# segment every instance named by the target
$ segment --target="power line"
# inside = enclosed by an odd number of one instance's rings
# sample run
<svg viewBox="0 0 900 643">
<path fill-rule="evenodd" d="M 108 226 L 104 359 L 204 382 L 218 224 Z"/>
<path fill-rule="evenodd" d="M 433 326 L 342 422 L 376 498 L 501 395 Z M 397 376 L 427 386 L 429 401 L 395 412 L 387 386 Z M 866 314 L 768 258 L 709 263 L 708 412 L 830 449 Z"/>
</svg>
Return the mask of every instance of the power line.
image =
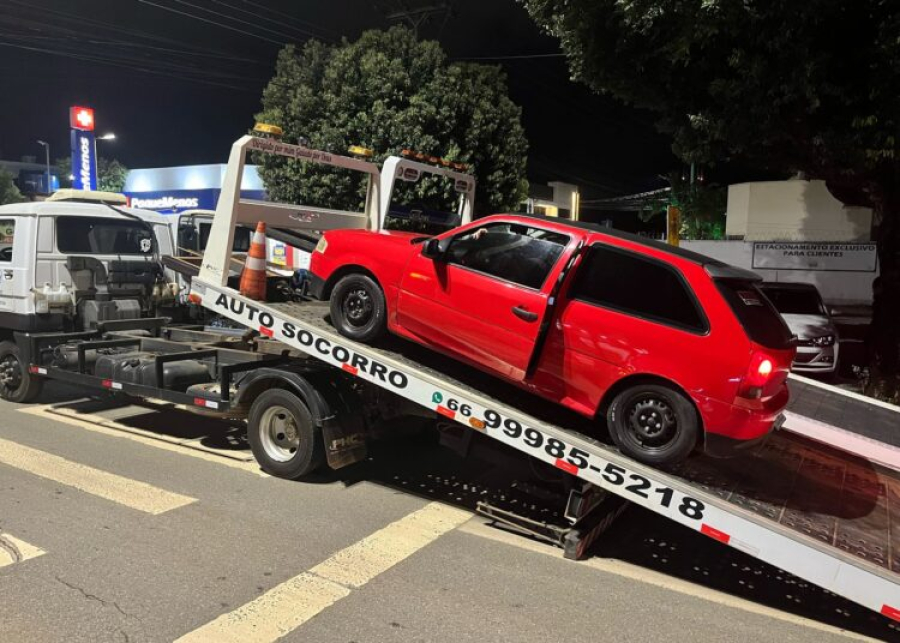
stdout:
<svg viewBox="0 0 900 643">
<path fill-rule="evenodd" d="M 290 21 L 305 25 L 311 28 L 316 29 L 331 36 L 333 40 L 338 40 L 341 34 L 333 30 L 308 22 L 297 17 L 277 10 L 266 6 L 252 0 L 240 0 L 244 4 L 254 6 L 267 12 L 274 15 L 280 16 Z"/>
<path fill-rule="evenodd" d="M 158 70 L 121 63 L 89 55 L 75 53 L 65 50 L 56 50 L 7 42 L 0 42 L 0 47 L 8 47 L 59 56 L 90 61 L 117 67 L 130 69 L 150 74 L 158 75 L 211 85 L 241 91 L 254 91 L 248 88 L 212 81 L 202 76 L 182 76 L 166 71 Z"/>
<path fill-rule="evenodd" d="M 67 27 L 57 25 L 47 22 L 48 16 L 55 16 L 80 28 L 84 25 L 89 25 L 99 29 L 114 32 L 117 36 L 128 35 L 141 39 L 179 46 L 181 51 L 205 52 L 212 56 L 236 61 L 260 63 L 260 61 L 228 55 L 220 51 L 188 44 L 151 33 L 74 14 L 44 7 L 36 8 L 33 3 L 20 0 L 0 0 L 0 3 L 15 5 L 33 13 L 39 13 L 40 22 L 31 21 L 31 25 L 37 25 L 38 31 L 46 28 L 66 31 L 78 35 L 82 35 L 82 31 L 77 31 Z M 0 16 L 12 20 L 13 16 Z M 16 17 L 20 20 L 24 18 Z"/>
<path fill-rule="evenodd" d="M 221 0 L 210 0 L 214 3 L 228 8 L 238 12 L 252 16 L 258 19 L 262 20 L 290 29 L 307 37 L 318 38 L 324 40 L 333 41 L 333 38 L 325 38 L 320 35 L 306 29 L 287 24 L 281 21 L 262 15 L 258 12 L 245 9 L 231 5 Z"/>
<path fill-rule="evenodd" d="M 182 5 L 220 17 L 231 21 L 238 22 L 242 24 L 246 24 L 245 20 L 240 18 L 236 18 L 230 15 L 194 4 L 185 0 L 172 0 L 175 2 Z M 253 28 L 265 32 L 291 40 L 294 36 L 284 32 L 275 30 L 258 25 L 253 25 Z"/>
<path fill-rule="evenodd" d="M 206 18 L 182 11 L 153 2 L 149 0 L 137 0 L 137 2 L 151 6 L 180 15 L 210 24 L 214 25 L 277 45 L 282 46 L 287 43 L 274 40 L 264 36 L 239 29 L 235 27 L 217 22 Z"/>
</svg>

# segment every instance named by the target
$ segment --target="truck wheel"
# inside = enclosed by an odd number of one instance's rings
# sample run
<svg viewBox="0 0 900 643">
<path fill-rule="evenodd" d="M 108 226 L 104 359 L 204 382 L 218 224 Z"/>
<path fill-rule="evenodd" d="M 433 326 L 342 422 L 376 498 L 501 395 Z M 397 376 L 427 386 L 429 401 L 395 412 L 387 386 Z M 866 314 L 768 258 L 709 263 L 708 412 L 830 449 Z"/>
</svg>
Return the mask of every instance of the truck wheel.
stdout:
<svg viewBox="0 0 900 643">
<path fill-rule="evenodd" d="M 270 389 L 258 396 L 251 406 L 248 421 L 248 439 L 255 458 L 264 471 L 280 478 L 296 480 L 313 472 L 323 464 L 325 458 L 324 445 L 321 429 L 315 425 L 309 409 L 299 397 L 288 391 L 280 389 Z"/>
<path fill-rule="evenodd" d="M 622 453 L 641 462 L 656 466 L 671 465 L 686 459 L 695 446 L 701 429 L 698 414 L 689 400 L 673 388 L 664 385 L 644 383 L 632 386 L 619 393 L 613 400 L 607 412 L 607 424 L 612 438 Z"/>
<path fill-rule="evenodd" d="M 346 337 L 363 342 L 371 342 L 381 337 L 386 329 L 386 304 L 383 292 L 378 284 L 367 275 L 356 273 L 345 276 L 339 280 L 333 289 L 330 298 L 330 310 L 332 322 L 337 330 Z"/>
<path fill-rule="evenodd" d="M 0 398 L 11 402 L 24 403 L 32 401 L 40 395 L 43 384 L 43 380 L 31 374 L 21 360 L 19 350 L 16 344 L 10 341 L 2 341 L 0 345 Z"/>
</svg>

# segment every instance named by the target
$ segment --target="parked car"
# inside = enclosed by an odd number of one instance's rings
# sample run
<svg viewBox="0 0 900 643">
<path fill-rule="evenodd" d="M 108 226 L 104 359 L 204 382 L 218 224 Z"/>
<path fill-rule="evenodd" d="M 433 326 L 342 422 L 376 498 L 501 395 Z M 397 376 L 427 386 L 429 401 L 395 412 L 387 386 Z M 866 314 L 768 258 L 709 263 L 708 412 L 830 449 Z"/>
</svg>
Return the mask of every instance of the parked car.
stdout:
<svg viewBox="0 0 900 643">
<path fill-rule="evenodd" d="M 784 319 L 792 333 L 797 336 L 797 352 L 792 367 L 793 372 L 832 374 L 837 370 L 839 351 L 839 336 L 835 325 L 816 287 L 812 284 L 783 282 L 765 282 L 760 285 L 763 291 Z"/>
<path fill-rule="evenodd" d="M 526 215 L 494 215 L 431 238 L 390 231 L 335 230 L 325 233 L 311 259 L 311 294 L 329 300 L 333 325 L 346 337 L 366 342 L 376 341 L 386 330 L 478 367 L 542 397 L 606 424 L 613 440 L 629 456 L 658 466 L 683 460 L 698 446 L 713 454 L 729 454 L 761 442 L 773 428 L 788 400 L 786 378 L 794 353 L 791 333 L 771 304 L 757 289 L 758 275 L 691 252 L 605 228 Z"/>
</svg>

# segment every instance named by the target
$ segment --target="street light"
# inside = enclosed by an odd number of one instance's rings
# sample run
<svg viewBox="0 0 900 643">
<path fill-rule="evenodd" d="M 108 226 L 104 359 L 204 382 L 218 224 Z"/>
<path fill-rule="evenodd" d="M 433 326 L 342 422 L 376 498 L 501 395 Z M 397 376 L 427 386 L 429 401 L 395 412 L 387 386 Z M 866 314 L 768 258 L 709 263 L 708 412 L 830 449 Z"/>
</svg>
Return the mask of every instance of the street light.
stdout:
<svg viewBox="0 0 900 643">
<path fill-rule="evenodd" d="M 108 133 L 96 138 L 98 139 L 96 140 L 115 140 L 117 136 L 113 133 Z"/>
<path fill-rule="evenodd" d="M 46 167 L 47 181 L 46 186 L 47 194 L 51 194 L 51 182 L 50 163 L 49 159 L 50 155 L 49 149 L 50 151 L 49 143 L 42 140 L 37 140 L 38 143 L 45 148 L 46 158 Z"/>
</svg>

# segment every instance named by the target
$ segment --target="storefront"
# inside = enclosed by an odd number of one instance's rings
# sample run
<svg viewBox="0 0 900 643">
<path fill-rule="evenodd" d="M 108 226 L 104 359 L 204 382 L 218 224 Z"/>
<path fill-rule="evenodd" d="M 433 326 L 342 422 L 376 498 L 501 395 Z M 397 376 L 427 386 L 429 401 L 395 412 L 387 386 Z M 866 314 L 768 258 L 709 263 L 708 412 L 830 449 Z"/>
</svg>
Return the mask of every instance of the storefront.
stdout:
<svg viewBox="0 0 900 643">
<path fill-rule="evenodd" d="M 226 164 L 201 165 L 129 170 L 123 192 L 127 196 L 132 207 L 154 210 L 164 214 L 196 209 L 215 209 L 221 190 Z M 266 195 L 263 184 L 257 172 L 256 166 L 245 166 L 242 182 L 241 197 L 252 199 L 264 199 Z"/>
</svg>

